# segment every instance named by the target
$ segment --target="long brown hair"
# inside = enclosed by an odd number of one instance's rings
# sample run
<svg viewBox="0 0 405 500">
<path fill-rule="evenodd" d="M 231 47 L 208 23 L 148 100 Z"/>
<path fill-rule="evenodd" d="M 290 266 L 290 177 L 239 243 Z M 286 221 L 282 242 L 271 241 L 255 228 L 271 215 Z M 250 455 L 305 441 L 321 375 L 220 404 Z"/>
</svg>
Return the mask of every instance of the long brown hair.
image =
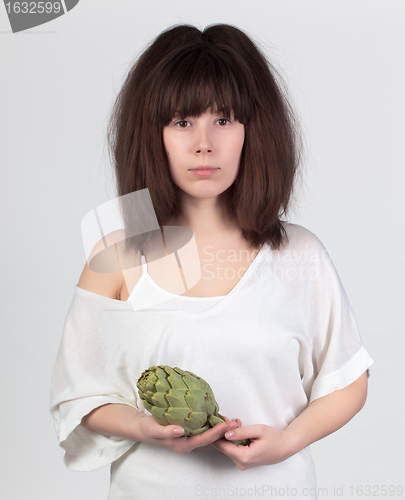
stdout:
<svg viewBox="0 0 405 500">
<path fill-rule="evenodd" d="M 198 116 L 210 108 L 215 108 L 227 118 L 234 112 L 235 119 L 245 125 L 245 138 L 238 175 L 234 183 L 226 190 L 226 206 L 230 217 L 236 220 L 245 239 L 257 248 L 267 241 L 274 250 L 279 248 L 287 238 L 281 221 L 289 206 L 300 161 L 301 143 L 297 121 L 284 91 L 276 79 L 279 75 L 253 40 L 239 28 L 225 24 L 214 24 L 202 30 L 190 25 L 176 25 L 165 30 L 148 46 L 130 70 L 115 102 L 108 126 L 108 145 L 116 176 L 117 196 L 148 188 L 159 226 L 163 227 L 169 220 L 180 215 L 179 189 L 170 177 L 168 162 L 163 143 L 163 127 L 169 124 L 178 109 L 181 117 Z M 131 211 L 129 207 L 123 214 L 126 223 L 130 225 Z"/>
</svg>

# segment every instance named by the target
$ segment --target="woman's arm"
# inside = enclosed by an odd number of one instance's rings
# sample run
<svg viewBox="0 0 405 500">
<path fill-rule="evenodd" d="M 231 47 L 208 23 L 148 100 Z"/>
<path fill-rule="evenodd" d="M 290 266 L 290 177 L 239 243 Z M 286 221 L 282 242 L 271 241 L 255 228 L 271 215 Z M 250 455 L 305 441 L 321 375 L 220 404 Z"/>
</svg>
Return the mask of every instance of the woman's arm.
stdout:
<svg viewBox="0 0 405 500">
<path fill-rule="evenodd" d="M 316 441 L 336 431 L 353 418 L 361 409 L 365 403 L 367 395 L 367 371 L 345 389 L 335 391 L 328 395 L 315 400 L 289 425 L 283 430 L 266 425 L 255 425 L 243 427 L 226 432 L 225 438 L 235 440 L 250 438 L 252 442 L 248 447 L 240 446 L 236 447 L 222 438 L 213 444 L 217 449 L 230 457 L 241 470 L 246 470 L 253 467 L 278 463 L 290 457 Z"/>
<path fill-rule="evenodd" d="M 138 437 L 139 429 L 139 419 L 143 414 L 138 410 L 128 405 L 116 403 L 112 403 L 98 407 L 92 411 L 82 419 L 81 424 L 87 428 L 100 433 L 114 435 L 137 441 L 139 441 Z"/>
<path fill-rule="evenodd" d="M 343 426 L 353 418 L 363 407 L 366 401 L 368 381 L 367 372 L 366 372 L 354 382 L 342 390 L 338 390 L 328 395 L 315 400 L 284 430 L 289 434 L 293 454 L 294 454 L 318 440 L 334 432 Z"/>
<path fill-rule="evenodd" d="M 81 424 L 85 427 L 100 433 L 119 436 L 135 441 L 145 442 L 160 447 L 169 448 L 176 452 L 181 454 L 190 452 L 194 448 L 205 446 L 214 442 L 221 438 L 227 430 L 235 428 L 237 423 L 233 422 L 218 424 L 213 428 L 208 430 L 201 434 L 189 437 L 182 437 L 184 430 L 181 426 L 172 425 L 164 426 L 157 423 L 152 416 L 143 413 L 135 408 L 128 405 L 116 403 L 111 403 L 96 408 L 82 419 Z"/>
</svg>

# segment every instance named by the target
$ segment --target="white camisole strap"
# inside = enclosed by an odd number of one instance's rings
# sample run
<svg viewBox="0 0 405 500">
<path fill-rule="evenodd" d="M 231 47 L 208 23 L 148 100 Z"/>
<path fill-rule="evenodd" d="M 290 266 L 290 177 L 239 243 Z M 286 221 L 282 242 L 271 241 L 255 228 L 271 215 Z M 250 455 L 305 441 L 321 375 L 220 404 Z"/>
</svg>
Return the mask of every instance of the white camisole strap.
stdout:
<svg viewBox="0 0 405 500">
<path fill-rule="evenodd" d="M 144 255 L 142 253 L 141 257 L 142 269 L 142 275 L 147 274 L 147 265 L 146 260 Z"/>
</svg>

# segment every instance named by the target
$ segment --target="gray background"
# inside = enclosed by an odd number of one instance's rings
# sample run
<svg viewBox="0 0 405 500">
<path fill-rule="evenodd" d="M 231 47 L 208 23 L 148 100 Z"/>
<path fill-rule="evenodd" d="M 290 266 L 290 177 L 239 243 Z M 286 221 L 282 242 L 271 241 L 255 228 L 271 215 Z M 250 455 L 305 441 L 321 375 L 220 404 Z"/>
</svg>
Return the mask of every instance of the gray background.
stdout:
<svg viewBox="0 0 405 500">
<path fill-rule="evenodd" d="M 232 23 L 249 32 L 261 45 L 285 77 L 301 119 L 307 143 L 306 182 L 291 220 L 314 232 L 330 252 L 354 310 L 365 346 L 376 361 L 371 370 L 368 400 L 364 409 L 342 429 L 312 446 L 319 486 L 327 489 L 329 499 L 334 497 L 334 488 L 344 487 L 344 498 L 357 497 L 356 485 L 399 485 L 403 477 L 399 462 L 404 444 L 403 427 L 404 272 L 404 145 L 404 2 L 307 0 L 179 1 L 82 0 L 71 12 L 49 23 L 18 34 L 11 33 L 4 7 L 0 7 L 0 105 L 2 245 L 1 350 L 1 498 L 20 500 L 97 500 L 108 497 L 109 467 L 90 473 L 72 472 L 63 465 L 48 407 L 50 380 L 66 314 L 85 261 L 80 224 L 86 213 L 114 196 L 105 144 L 106 121 L 114 99 L 132 62 L 149 41 L 169 25 L 185 21 L 203 27 L 214 22 Z"/>
</svg>

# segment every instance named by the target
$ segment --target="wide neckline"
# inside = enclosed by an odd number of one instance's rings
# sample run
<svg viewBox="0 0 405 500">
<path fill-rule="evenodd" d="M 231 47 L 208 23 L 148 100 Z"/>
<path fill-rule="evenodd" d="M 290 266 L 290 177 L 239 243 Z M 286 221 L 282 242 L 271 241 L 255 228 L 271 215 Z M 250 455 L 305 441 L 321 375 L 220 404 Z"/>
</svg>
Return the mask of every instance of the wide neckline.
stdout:
<svg viewBox="0 0 405 500">
<path fill-rule="evenodd" d="M 205 300 L 220 299 L 224 298 L 228 295 L 219 296 L 197 297 L 189 296 L 185 296 L 180 294 L 176 294 L 172 292 L 170 292 L 164 289 L 157 284 L 150 275 L 150 274 L 146 272 L 141 276 L 149 280 L 153 287 L 157 289 L 158 291 L 163 293 L 174 298 L 179 298 L 183 300 L 190 299 L 195 299 L 204 301 Z M 130 296 L 131 298 L 132 294 L 132 292 Z"/>
<path fill-rule="evenodd" d="M 147 278 L 154 288 L 163 293 L 174 298 L 178 298 L 186 300 L 188 299 L 195 300 L 203 301 L 209 299 L 209 300 L 216 299 L 223 299 L 229 296 L 234 291 L 249 272 L 253 265 L 256 261 L 261 253 L 263 249 L 264 245 L 263 244 L 256 256 L 250 264 L 243 275 L 231 290 L 226 294 L 222 296 L 195 297 L 191 296 L 186 296 L 167 291 L 158 285 L 147 271 L 143 273 L 140 279 L 137 284 L 138 285 L 144 276 L 146 280 Z M 132 296 L 134 292 L 137 287 L 136 286 L 132 292 L 127 300 Z"/>
<path fill-rule="evenodd" d="M 163 293 L 169 294 L 175 298 L 183 297 L 183 299 L 191 299 L 203 301 L 206 299 L 221 299 L 213 307 L 201 312 L 195 312 L 183 311 L 179 309 L 165 309 L 164 312 L 168 313 L 172 313 L 183 316 L 193 318 L 199 318 L 211 315 L 222 309 L 226 306 L 244 285 L 259 263 L 261 261 L 268 243 L 265 242 L 260 249 L 258 253 L 236 285 L 231 289 L 229 293 L 224 296 L 218 297 L 187 297 L 171 293 L 165 290 L 155 283 L 148 273 L 145 275 L 149 277 L 149 282 Z M 129 311 L 133 310 L 130 301 L 122 301 L 98 294 L 81 288 L 76 283 L 75 288 L 75 292 L 81 295 L 97 298 L 106 301 L 110 304 L 115 304 L 120 303 L 120 306 L 123 311 Z M 144 272 L 130 296 L 137 289 L 145 274 Z M 143 309 L 145 312 L 154 310 L 152 305 L 152 308 L 147 308 Z"/>
<path fill-rule="evenodd" d="M 142 264 L 143 272 L 140 278 L 131 292 L 127 300 L 122 302 L 132 302 L 134 294 L 136 294 L 141 285 L 141 284 L 144 279 L 148 279 L 151 284 L 154 288 L 160 292 L 173 298 L 173 299 L 177 298 L 186 299 L 196 299 L 204 301 L 205 300 L 222 299 L 226 297 L 226 295 L 220 296 L 200 297 L 196 297 L 184 296 L 180 294 L 176 294 L 168 291 L 159 286 L 153 279 L 150 275 L 147 270 L 147 263 Z"/>
<path fill-rule="evenodd" d="M 212 315 L 223 309 L 235 296 L 244 285 L 254 271 L 262 257 L 268 244 L 264 243 L 254 259 L 250 264 L 241 278 L 231 290 L 226 295 L 222 296 L 224 298 L 216 297 L 190 297 L 174 294 L 165 290 L 155 283 L 148 273 L 146 276 L 149 276 L 149 282 L 158 290 L 162 293 L 169 295 L 173 298 L 192 299 L 199 301 L 206 301 L 206 299 L 211 299 L 215 298 L 220 299 L 210 308 L 201 312 L 195 312 L 185 311 L 177 308 L 172 310 L 168 309 L 165 311 L 174 313 L 186 317 L 196 319 Z"/>
</svg>

